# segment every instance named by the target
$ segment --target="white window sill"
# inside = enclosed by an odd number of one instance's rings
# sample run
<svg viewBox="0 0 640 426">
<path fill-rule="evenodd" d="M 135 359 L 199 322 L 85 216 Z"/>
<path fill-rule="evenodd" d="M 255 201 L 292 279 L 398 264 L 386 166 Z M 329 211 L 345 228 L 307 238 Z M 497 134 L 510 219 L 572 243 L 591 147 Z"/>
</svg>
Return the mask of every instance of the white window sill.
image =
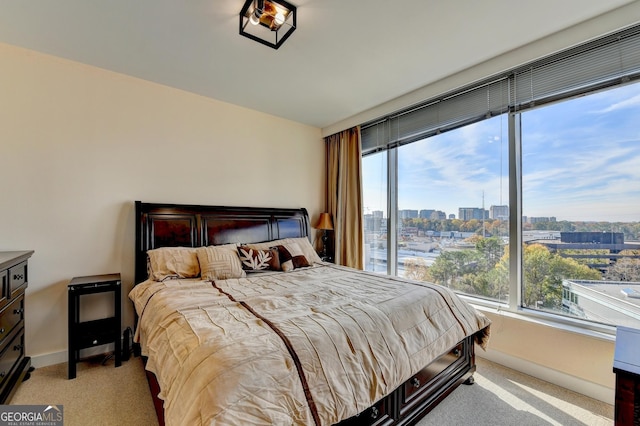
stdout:
<svg viewBox="0 0 640 426">
<path fill-rule="evenodd" d="M 523 308 L 516 310 L 510 310 L 506 305 L 465 295 L 459 294 L 459 296 L 481 312 L 489 312 L 493 314 L 533 323 L 549 327 L 611 342 L 615 341 L 616 330 L 615 326 L 608 325 L 567 317 L 560 315 Z"/>
</svg>

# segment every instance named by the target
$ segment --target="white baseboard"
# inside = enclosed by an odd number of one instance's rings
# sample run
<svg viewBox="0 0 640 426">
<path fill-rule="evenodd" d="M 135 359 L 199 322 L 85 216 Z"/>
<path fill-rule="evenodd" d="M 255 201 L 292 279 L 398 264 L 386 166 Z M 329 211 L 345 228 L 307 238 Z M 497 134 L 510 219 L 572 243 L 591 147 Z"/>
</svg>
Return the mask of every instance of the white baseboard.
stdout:
<svg viewBox="0 0 640 426">
<path fill-rule="evenodd" d="M 581 379 L 577 377 L 525 360 L 500 352 L 493 350 L 476 351 L 476 356 L 496 363 L 512 369 L 573 391 L 600 401 L 613 405 L 615 401 L 615 390 L 611 388 Z"/>
<path fill-rule="evenodd" d="M 31 356 L 31 362 L 32 366 L 36 368 L 40 368 L 48 366 L 68 362 L 67 351 L 60 351 L 47 354 L 43 354 L 34 356 Z"/>
<path fill-rule="evenodd" d="M 55 352 L 31 356 L 31 363 L 34 368 L 39 368 L 62 363 L 68 363 L 68 351 L 64 350 L 64 351 Z M 112 344 L 93 347 L 82 350 L 81 355 L 82 358 L 106 354 L 114 350 L 113 342 Z"/>
</svg>

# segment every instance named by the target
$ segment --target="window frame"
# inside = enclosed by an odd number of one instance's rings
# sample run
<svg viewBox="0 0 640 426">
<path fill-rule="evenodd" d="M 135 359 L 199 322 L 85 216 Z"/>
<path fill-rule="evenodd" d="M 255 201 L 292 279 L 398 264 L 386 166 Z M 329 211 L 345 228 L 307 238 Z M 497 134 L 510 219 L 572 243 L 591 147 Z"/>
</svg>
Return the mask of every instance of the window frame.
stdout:
<svg viewBox="0 0 640 426">
<path fill-rule="evenodd" d="M 459 295 L 477 308 L 491 310 L 606 339 L 614 338 L 617 327 L 524 307 L 522 303 L 523 292 L 522 155 L 521 112 L 631 83 L 640 79 L 640 52 L 640 28 L 639 24 L 615 33 L 519 67 L 477 83 L 363 125 L 363 157 L 385 150 L 387 155 L 387 274 L 397 276 L 398 188 L 398 147 L 424 139 L 444 131 L 454 130 L 499 114 L 508 114 L 509 233 L 509 293 L 508 304 L 465 294 Z M 474 95 L 487 97 L 487 111 L 477 109 L 461 112 L 455 109 L 462 104 L 459 100 Z M 449 115 L 441 122 L 430 120 L 421 131 L 415 126 L 421 117 L 427 118 L 429 109 L 443 108 L 448 106 Z M 588 64 L 589 72 L 571 79 L 565 88 L 557 85 L 576 62 Z M 609 63 L 619 54 L 620 70 L 612 70 Z M 506 106 L 503 89 L 505 80 L 508 100 Z M 497 102 L 490 99 L 499 93 Z M 458 120 L 450 120 L 457 114 Z"/>
</svg>

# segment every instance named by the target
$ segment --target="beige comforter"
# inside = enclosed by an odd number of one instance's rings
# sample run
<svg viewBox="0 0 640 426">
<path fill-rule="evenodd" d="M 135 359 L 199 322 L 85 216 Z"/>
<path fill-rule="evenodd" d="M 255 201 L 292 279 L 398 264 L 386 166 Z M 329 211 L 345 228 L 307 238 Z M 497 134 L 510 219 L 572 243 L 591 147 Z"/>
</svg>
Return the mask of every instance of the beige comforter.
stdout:
<svg viewBox="0 0 640 426">
<path fill-rule="evenodd" d="M 167 425 L 199 424 L 248 425 L 332 424 L 361 412 L 392 391 L 426 365 L 467 336 L 476 334 L 478 343 L 484 347 L 488 338 L 489 320 L 447 289 L 436 285 L 420 284 L 327 264 L 286 272 L 260 273 L 244 278 L 210 282 L 193 280 L 147 281 L 136 286 L 130 294 L 140 318 L 136 335 L 148 360 L 147 367 L 159 380 Z"/>
</svg>

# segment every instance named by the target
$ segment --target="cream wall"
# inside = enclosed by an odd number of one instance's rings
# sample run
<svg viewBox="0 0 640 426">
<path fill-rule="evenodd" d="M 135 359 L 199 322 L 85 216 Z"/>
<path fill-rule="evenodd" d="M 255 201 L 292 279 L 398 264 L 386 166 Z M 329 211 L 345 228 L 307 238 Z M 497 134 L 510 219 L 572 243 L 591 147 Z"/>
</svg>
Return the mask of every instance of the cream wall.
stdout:
<svg viewBox="0 0 640 426">
<path fill-rule="evenodd" d="M 36 366 L 65 361 L 67 340 L 67 283 L 74 276 L 122 272 L 124 294 L 131 288 L 133 279 L 134 201 L 230 205 L 307 207 L 313 221 L 324 206 L 324 146 L 319 129 L 119 74 L 18 48 L 0 43 L 0 156 L 2 163 L 0 170 L 0 250 L 36 250 L 29 263 L 29 284 L 26 297 L 26 349 Z M 109 312 L 109 303 L 96 298 L 87 300 L 86 318 Z M 133 311 L 128 299 L 123 295 L 124 325 L 133 325 Z"/>
<path fill-rule="evenodd" d="M 518 314 L 477 307 L 491 319 L 492 323 L 490 341 L 486 352 L 477 347 L 476 355 L 574 391 L 608 403 L 613 405 L 615 397 L 615 376 L 613 372 L 614 341 L 611 336 L 601 335 L 528 317 Z"/>
</svg>

